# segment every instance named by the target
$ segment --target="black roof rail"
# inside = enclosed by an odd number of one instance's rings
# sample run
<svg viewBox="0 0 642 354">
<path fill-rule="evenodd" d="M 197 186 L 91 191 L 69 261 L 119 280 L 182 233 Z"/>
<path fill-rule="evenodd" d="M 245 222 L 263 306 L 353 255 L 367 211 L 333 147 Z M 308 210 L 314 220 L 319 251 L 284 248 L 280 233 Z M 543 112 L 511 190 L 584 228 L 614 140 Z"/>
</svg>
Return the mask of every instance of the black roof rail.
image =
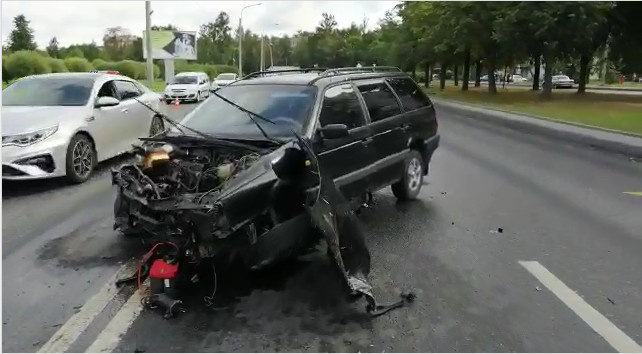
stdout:
<svg viewBox="0 0 642 354">
<path fill-rule="evenodd" d="M 321 76 L 330 76 L 337 75 L 363 72 L 364 73 L 368 72 L 387 71 L 394 71 L 399 72 L 403 71 L 399 68 L 394 66 L 368 66 L 364 67 L 345 67 L 329 69 L 322 73 Z"/>
<path fill-rule="evenodd" d="M 327 68 L 302 68 L 298 69 L 291 69 L 275 70 L 271 70 L 259 71 L 251 73 L 243 77 L 242 80 L 265 76 L 270 74 L 289 73 L 305 73 L 318 72 L 322 73 L 327 71 Z"/>
</svg>

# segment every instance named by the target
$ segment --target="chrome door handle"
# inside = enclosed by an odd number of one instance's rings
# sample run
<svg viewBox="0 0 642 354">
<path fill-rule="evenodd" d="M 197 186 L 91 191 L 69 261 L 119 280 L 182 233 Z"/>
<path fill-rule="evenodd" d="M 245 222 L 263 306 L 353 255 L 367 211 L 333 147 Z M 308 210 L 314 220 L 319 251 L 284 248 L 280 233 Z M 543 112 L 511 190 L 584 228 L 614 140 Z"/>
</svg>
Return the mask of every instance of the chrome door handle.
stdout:
<svg viewBox="0 0 642 354">
<path fill-rule="evenodd" d="M 121 110 L 121 112 L 128 113 L 129 109 L 128 111 L 128 108 L 125 108 Z"/>
<path fill-rule="evenodd" d="M 365 145 L 366 145 L 370 144 L 373 140 L 373 138 L 369 137 L 362 139 L 362 143 Z"/>
</svg>

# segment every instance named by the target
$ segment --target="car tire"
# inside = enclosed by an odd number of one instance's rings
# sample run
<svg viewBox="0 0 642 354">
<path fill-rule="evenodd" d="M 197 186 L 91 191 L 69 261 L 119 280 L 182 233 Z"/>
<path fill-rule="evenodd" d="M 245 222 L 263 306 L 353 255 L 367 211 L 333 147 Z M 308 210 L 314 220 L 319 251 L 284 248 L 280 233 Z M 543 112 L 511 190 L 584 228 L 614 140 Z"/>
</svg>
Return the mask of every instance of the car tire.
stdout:
<svg viewBox="0 0 642 354">
<path fill-rule="evenodd" d="M 74 184 L 78 184 L 83 183 L 88 180 L 91 176 L 97 163 L 96 152 L 93 142 L 85 134 L 76 134 L 71 140 L 67 148 L 66 159 L 66 177 L 68 181 Z M 75 160 L 79 160 L 80 165 L 74 163 Z"/>
<path fill-rule="evenodd" d="M 201 97 L 200 92 L 201 91 L 197 92 L 196 97 L 194 102 L 197 103 L 199 103 L 201 101 Z"/>
<path fill-rule="evenodd" d="M 168 105 L 172 103 L 172 100 L 165 100 L 166 104 L 168 104 Z"/>
<path fill-rule="evenodd" d="M 165 129 L 164 122 L 162 118 L 156 115 L 152 118 L 152 121 L 150 127 L 149 136 L 152 137 L 164 131 Z"/>
<path fill-rule="evenodd" d="M 411 150 L 405 161 L 401 180 L 391 186 L 394 196 L 400 201 L 407 201 L 416 199 L 422 187 L 424 174 L 423 173 L 423 163 L 421 154 L 416 150 Z"/>
</svg>

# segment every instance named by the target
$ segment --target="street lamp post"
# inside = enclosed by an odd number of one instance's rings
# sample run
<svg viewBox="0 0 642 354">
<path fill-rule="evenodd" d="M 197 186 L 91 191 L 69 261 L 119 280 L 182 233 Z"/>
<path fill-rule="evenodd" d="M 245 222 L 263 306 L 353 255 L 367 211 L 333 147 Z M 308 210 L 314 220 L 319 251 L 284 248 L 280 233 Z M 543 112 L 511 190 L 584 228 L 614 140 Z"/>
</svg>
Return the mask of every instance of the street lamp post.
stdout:
<svg viewBox="0 0 642 354">
<path fill-rule="evenodd" d="M 152 55 L 151 34 L 151 13 L 152 13 L 150 1 L 145 1 L 146 21 L 146 36 L 145 45 L 147 56 L 146 60 L 146 64 L 147 78 L 148 86 L 151 87 L 154 79 L 153 74 L 153 59 Z"/>
<path fill-rule="evenodd" d="M 244 33 L 244 31 L 242 27 L 242 21 L 243 11 L 247 8 L 255 6 L 261 5 L 261 3 L 255 3 L 257 4 L 248 5 L 244 7 L 241 9 L 241 13 L 239 19 L 239 41 L 238 45 L 239 53 L 239 77 L 242 77 L 242 40 Z"/>
</svg>

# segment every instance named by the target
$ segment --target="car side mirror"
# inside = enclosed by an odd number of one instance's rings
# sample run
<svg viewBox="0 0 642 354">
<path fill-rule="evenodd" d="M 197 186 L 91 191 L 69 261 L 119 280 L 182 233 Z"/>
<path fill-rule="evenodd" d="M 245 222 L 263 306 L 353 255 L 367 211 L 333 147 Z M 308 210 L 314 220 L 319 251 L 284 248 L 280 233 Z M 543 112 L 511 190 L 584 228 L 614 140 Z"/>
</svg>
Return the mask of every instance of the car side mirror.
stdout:
<svg viewBox="0 0 642 354">
<path fill-rule="evenodd" d="M 107 96 L 102 96 L 104 97 L 100 97 L 96 100 L 95 105 L 96 108 L 107 107 L 115 106 L 119 105 L 120 101 L 117 99 L 113 97 Z"/>
<path fill-rule="evenodd" d="M 348 127 L 344 124 L 329 124 L 321 128 L 321 137 L 324 139 L 336 139 L 344 137 L 349 136 Z"/>
</svg>

